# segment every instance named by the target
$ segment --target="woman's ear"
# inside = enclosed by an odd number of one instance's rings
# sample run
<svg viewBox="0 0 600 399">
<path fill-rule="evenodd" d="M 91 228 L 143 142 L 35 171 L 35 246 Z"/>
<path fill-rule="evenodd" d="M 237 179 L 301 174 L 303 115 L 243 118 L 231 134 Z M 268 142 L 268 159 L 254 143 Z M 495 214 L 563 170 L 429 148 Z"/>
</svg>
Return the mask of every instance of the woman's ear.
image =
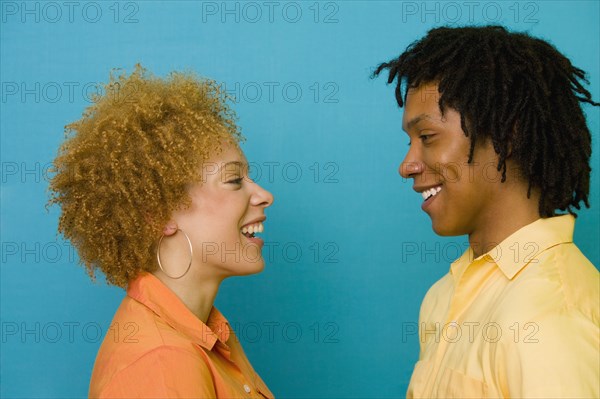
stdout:
<svg viewBox="0 0 600 399">
<path fill-rule="evenodd" d="M 162 234 L 165 236 L 170 236 L 174 234 L 175 234 L 178 229 L 177 223 L 176 222 L 171 220 L 166 223 L 163 227 Z M 152 223 L 153 219 L 150 213 L 146 212 L 145 214 L 145 218 L 147 223 Z"/>
<path fill-rule="evenodd" d="M 178 229 L 176 222 L 172 221 L 170 221 L 166 223 L 163 229 L 163 234 L 166 236 L 170 236 L 176 233 Z"/>
</svg>

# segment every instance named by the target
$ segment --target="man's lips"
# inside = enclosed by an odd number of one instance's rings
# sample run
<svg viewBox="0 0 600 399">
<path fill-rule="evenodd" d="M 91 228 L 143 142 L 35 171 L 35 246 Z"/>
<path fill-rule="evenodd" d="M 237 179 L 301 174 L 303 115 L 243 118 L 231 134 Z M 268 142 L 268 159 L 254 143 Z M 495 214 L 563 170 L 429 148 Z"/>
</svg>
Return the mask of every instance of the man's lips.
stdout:
<svg viewBox="0 0 600 399">
<path fill-rule="evenodd" d="M 435 184 L 437 185 L 421 186 L 413 186 L 414 191 L 415 191 L 422 194 L 424 200 L 430 197 L 431 195 L 435 195 L 441 191 L 443 185 L 441 184 Z"/>
<path fill-rule="evenodd" d="M 433 201 L 438 197 L 443 189 L 442 184 L 431 186 L 420 186 L 415 188 L 415 191 L 420 192 L 423 198 L 423 202 L 421 206 L 422 210 L 426 211 L 430 206 Z"/>
</svg>

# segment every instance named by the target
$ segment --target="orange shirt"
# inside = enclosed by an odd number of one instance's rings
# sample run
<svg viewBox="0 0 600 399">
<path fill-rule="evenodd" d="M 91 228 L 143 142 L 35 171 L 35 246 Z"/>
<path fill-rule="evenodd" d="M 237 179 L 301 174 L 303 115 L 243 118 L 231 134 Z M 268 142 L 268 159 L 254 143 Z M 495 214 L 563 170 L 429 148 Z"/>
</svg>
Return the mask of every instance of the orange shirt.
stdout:
<svg viewBox="0 0 600 399">
<path fill-rule="evenodd" d="M 235 334 L 222 314 L 213 307 L 206 324 L 197 318 L 174 293 L 152 274 L 143 273 L 130 283 L 126 296 L 122 302 L 104 339 L 96 359 L 90 384 L 89 398 L 273 398 L 272 394 L 250 364 Z"/>
</svg>

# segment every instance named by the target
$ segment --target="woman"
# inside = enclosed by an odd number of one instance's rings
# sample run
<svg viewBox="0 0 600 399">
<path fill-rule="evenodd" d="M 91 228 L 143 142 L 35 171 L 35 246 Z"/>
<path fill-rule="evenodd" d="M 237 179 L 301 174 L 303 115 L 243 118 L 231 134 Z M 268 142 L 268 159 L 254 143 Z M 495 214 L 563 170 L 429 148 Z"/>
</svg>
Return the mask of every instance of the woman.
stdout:
<svg viewBox="0 0 600 399">
<path fill-rule="evenodd" d="M 247 162 L 239 146 L 241 136 L 234 122 L 235 116 L 226 104 L 226 97 L 213 81 L 201 80 L 190 74 L 174 73 L 164 79 L 152 77 L 139 64 L 131 75 L 112 76 L 103 96 L 98 96 L 80 120 L 67 126 L 67 131 L 75 133 L 63 144 L 55 161 L 55 175 L 51 182 L 52 202 L 61 205 L 59 231 L 76 246 L 82 263 L 93 279 L 98 268 L 103 272 L 107 282 L 127 289 L 127 295 L 118 309 L 97 356 L 90 385 L 89 396 L 102 398 L 171 397 L 199 398 L 272 397 L 271 393 L 251 366 L 227 321 L 213 305 L 220 284 L 226 277 L 258 273 L 265 267 L 261 252 L 263 241 L 253 234 L 263 231 L 264 211 L 273 201 L 273 196 L 248 178 Z"/>
</svg>

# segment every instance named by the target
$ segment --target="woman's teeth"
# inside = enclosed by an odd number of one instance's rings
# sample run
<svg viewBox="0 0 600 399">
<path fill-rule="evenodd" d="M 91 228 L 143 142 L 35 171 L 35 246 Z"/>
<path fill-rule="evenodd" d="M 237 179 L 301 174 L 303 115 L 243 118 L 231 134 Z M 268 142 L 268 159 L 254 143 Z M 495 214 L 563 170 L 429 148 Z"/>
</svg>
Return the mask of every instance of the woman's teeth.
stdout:
<svg viewBox="0 0 600 399">
<path fill-rule="evenodd" d="M 426 200 L 432 196 L 434 196 L 442 190 L 441 186 L 437 186 L 422 192 L 423 193 L 421 193 L 424 200 Z"/>
<path fill-rule="evenodd" d="M 242 233 L 249 236 L 255 233 L 262 233 L 264 230 L 264 226 L 262 222 L 261 222 L 246 226 L 245 226 L 241 229 Z"/>
</svg>

